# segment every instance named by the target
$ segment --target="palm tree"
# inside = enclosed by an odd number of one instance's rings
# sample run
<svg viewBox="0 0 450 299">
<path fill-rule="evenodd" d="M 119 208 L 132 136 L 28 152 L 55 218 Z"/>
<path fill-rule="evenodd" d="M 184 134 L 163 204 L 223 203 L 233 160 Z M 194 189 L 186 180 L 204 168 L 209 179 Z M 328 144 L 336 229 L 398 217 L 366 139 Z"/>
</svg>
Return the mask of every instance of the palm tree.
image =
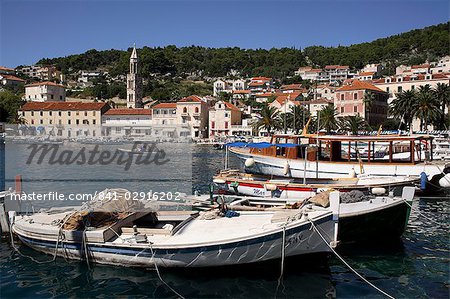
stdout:
<svg viewBox="0 0 450 299">
<path fill-rule="evenodd" d="M 281 121 L 279 112 L 275 107 L 271 107 L 267 105 L 264 105 L 260 113 L 260 117 L 254 124 L 254 128 L 258 130 L 262 128 L 264 128 L 269 134 L 271 133 L 273 129 L 277 129 L 281 128 Z"/>
<path fill-rule="evenodd" d="M 391 115 L 400 119 L 404 122 L 407 127 L 410 127 L 414 116 L 414 104 L 416 101 L 416 92 L 413 90 L 410 90 L 401 92 L 396 95 L 396 99 L 394 99 L 390 105 L 390 113 Z"/>
<path fill-rule="evenodd" d="M 441 118 L 438 123 L 438 127 L 441 129 L 445 129 L 445 113 L 446 107 L 450 109 L 450 85 L 448 84 L 442 83 L 438 83 L 432 92 L 437 101 L 440 106 L 441 110 Z"/>
<path fill-rule="evenodd" d="M 438 102 L 432 91 L 431 87 L 428 84 L 424 86 L 420 86 L 413 106 L 414 116 L 420 119 L 420 129 L 422 130 L 428 126 L 432 122 L 440 118 L 441 114 L 441 110 Z"/>
<path fill-rule="evenodd" d="M 297 135 L 299 132 L 305 125 L 310 116 L 310 114 L 308 110 L 304 107 L 299 105 L 300 106 L 293 106 L 287 116 L 287 124 L 289 128 L 293 130 Z"/>
<path fill-rule="evenodd" d="M 318 124 L 319 128 L 316 129 L 320 130 L 320 128 L 325 128 L 328 134 L 329 133 L 333 130 L 338 128 L 337 127 L 337 122 L 336 118 L 337 116 L 337 112 L 334 107 L 333 105 L 327 105 L 327 106 L 322 109 L 322 110 L 318 111 Z"/>
<path fill-rule="evenodd" d="M 339 128 L 344 131 L 349 132 L 350 132 L 354 135 L 355 135 L 359 132 L 358 131 L 366 129 L 368 126 L 366 122 L 361 116 L 357 115 L 353 116 L 345 116 L 340 118 L 339 121 Z"/>
<path fill-rule="evenodd" d="M 365 113 L 365 118 L 370 125 L 370 120 L 369 118 L 371 109 L 375 100 L 375 94 L 371 91 L 369 90 L 365 92 L 363 101 L 364 105 Z"/>
</svg>

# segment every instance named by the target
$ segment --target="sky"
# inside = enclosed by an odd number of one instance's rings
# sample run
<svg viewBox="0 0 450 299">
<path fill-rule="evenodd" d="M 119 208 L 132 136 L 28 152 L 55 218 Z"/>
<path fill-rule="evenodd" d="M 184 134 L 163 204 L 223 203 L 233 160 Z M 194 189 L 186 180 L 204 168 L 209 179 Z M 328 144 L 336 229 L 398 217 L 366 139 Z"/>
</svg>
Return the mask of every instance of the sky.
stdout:
<svg viewBox="0 0 450 299">
<path fill-rule="evenodd" d="M 211 47 L 237 46 L 242 48 L 303 47 L 314 45 L 335 46 L 359 43 L 449 21 L 450 0 L 302 0 L 296 1 L 281 0 L 275 1 L 253 0 L 212 0 L 206 1 L 176 0 L 154 1 L 132 0 L 79 0 L 75 1 L 57 0 L 42 1 L 38 0 L 0 0 L 0 65 L 10 67 L 33 64 L 42 58 L 52 58 L 85 52 L 90 49 L 126 49 L 136 43 L 137 47 L 174 45 L 181 46 L 197 45 Z"/>
</svg>

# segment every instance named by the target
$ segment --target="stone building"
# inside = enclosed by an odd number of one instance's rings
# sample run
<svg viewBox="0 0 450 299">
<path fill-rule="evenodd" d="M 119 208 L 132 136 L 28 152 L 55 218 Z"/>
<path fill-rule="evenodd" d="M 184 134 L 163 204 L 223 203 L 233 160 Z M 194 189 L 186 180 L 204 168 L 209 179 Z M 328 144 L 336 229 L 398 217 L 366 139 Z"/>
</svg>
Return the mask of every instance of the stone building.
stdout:
<svg viewBox="0 0 450 299">
<path fill-rule="evenodd" d="M 130 58 L 130 71 L 127 75 L 127 108 L 143 108 L 142 95 L 142 80 L 139 74 L 139 64 L 137 52 L 135 45 Z"/>
</svg>

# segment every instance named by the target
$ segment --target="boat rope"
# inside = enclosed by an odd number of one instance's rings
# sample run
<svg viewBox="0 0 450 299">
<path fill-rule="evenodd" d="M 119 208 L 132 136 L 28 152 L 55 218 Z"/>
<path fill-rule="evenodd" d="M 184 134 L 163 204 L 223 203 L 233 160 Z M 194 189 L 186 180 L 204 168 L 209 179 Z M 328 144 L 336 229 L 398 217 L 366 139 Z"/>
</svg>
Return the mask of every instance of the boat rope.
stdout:
<svg viewBox="0 0 450 299">
<path fill-rule="evenodd" d="M 365 278 L 348 264 L 335 250 L 327 241 L 324 237 L 311 219 L 307 218 L 310 222 L 313 228 L 318 234 L 324 242 L 338 258 L 341 262 L 345 265 L 354 273 L 361 279 L 376 290 L 383 294 L 384 295 L 389 298 L 394 299 L 394 297 L 390 295 L 376 286 Z"/>
<path fill-rule="evenodd" d="M 286 229 L 287 221 L 283 226 L 282 234 L 282 238 L 281 259 L 281 268 L 280 275 L 278 279 L 278 285 L 277 283 L 276 293 L 278 293 L 278 289 L 280 285 L 283 285 L 283 289 L 284 289 L 283 278 L 284 271 L 285 257 L 285 252 L 286 234 Z"/>
<path fill-rule="evenodd" d="M 403 201 L 413 210 L 419 215 L 422 217 L 423 217 L 428 220 L 440 226 L 442 225 L 442 224 L 427 216 L 423 213 L 414 208 L 413 208 L 412 204 L 407 201 L 407 200 L 402 198 Z"/>
<path fill-rule="evenodd" d="M 20 256 L 25 257 L 31 260 L 36 263 L 40 264 L 44 264 L 53 262 L 56 260 L 58 247 L 59 245 L 59 233 L 58 236 L 55 248 L 55 252 L 52 259 L 47 261 L 40 261 L 36 259 L 31 256 L 25 254 L 20 251 L 15 245 L 13 235 L 13 221 L 10 225 L 10 232 L 11 244 L 13 248 Z"/>
<path fill-rule="evenodd" d="M 157 264 L 154 260 L 155 255 L 155 251 L 153 249 L 152 244 L 153 243 L 149 242 L 149 247 L 151 251 L 152 255 L 152 260 L 154 261 L 155 269 L 160 280 L 163 284 L 167 287 L 175 294 L 180 298 L 185 299 L 185 297 L 180 294 L 167 283 L 164 281 L 161 275 Z"/>
<path fill-rule="evenodd" d="M 86 226 L 83 232 L 82 241 L 82 245 L 84 249 L 85 256 L 87 265 L 89 270 L 91 270 L 89 262 L 88 248 L 87 245 L 87 239 L 86 230 L 87 232 Z M 81 256 L 80 257 L 81 259 Z"/>
</svg>

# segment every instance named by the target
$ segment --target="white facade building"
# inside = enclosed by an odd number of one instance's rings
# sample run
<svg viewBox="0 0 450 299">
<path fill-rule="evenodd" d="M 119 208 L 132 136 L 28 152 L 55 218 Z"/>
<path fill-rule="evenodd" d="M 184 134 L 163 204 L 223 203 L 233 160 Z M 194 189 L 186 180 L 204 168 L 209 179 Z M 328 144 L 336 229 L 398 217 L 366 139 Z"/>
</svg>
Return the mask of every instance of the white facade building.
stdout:
<svg viewBox="0 0 450 299">
<path fill-rule="evenodd" d="M 24 100 L 29 101 L 41 102 L 52 101 L 65 101 L 66 97 L 66 91 L 64 86 L 57 84 L 53 82 L 40 82 L 36 83 L 29 84 L 25 86 L 25 96 Z"/>
<path fill-rule="evenodd" d="M 110 109 L 102 115 L 102 130 L 103 136 L 119 137 L 126 136 L 139 137 L 150 136 L 152 132 L 152 110 L 148 109 L 134 109 L 126 108 L 124 109 Z"/>
</svg>

